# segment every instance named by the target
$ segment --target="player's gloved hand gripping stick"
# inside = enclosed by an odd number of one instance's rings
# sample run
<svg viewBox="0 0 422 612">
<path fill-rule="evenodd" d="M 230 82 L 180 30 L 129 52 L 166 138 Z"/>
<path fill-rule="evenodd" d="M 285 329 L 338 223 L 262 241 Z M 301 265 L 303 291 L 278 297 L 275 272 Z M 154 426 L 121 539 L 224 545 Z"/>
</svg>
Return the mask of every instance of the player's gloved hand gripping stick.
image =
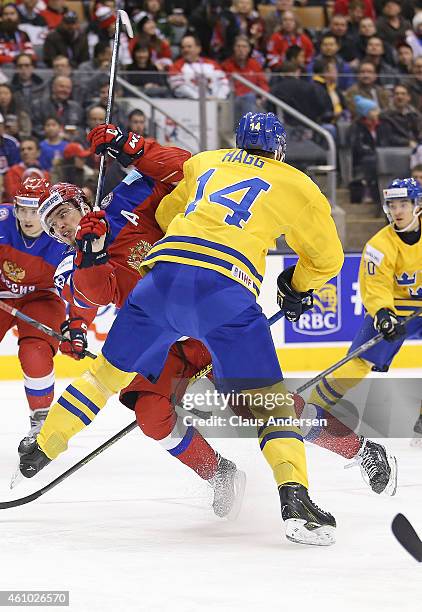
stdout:
<svg viewBox="0 0 422 612">
<path fill-rule="evenodd" d="M 21 312 L 15 308 L 0 300 L 0 309 L 6 312 L 12 316 L 20 319 L 30 325 L 63 343 L 69 342 L 69 338 L 64 335 L 57 332 L 51 328 L 40 322 L 35 320 Z M 95 360 L 97 356 L 85 348 L 84 349 L 84 357 L 87 356 Z"/>
</svg>

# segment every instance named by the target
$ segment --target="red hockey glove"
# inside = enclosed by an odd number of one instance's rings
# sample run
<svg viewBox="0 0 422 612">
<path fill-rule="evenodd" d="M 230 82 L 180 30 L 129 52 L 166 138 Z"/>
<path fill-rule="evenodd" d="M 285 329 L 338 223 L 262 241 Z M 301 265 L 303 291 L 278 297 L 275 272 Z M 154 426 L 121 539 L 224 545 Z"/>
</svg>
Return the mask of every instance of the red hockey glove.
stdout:
<svg viewBox="0 0 422 612">
<path fill-rule="evenodd" d="M 86 268 L 107 263 L 109 256 L 107 249 L 110 233 L 109 225 L 106 219 L 105 211 L 88 212 L 81 220 L 76 232 L 75 239 L 78 251 L 75 259 L 75 263 L 78 268 Z"/>
<path fill-rule="evenodd" d="M 77 360 L 79 360 L 85 357 L 85 351 L 88 345 L 87 340 L 87 331 L 88 327 L 85 321 L 82 318 L 77 317 L 73 318 L 70 318 L 63 322 L 60 328 L 62 335 L 67 339 L 61 342 L 60 347 L 61 352 Z"/>
<path fill-rule="evenodd" d="M 126 167 L 133 163 L 143 155 L 145 141 L 142 136 L 132 131 L 128 132 L 112 124 L 101 124 L 91 130 L 87 137 L 91 147 L 91 153 L 102 154 L 106 152 L 112 157 L 116 159 L 122 166 Z"/>
</svg>

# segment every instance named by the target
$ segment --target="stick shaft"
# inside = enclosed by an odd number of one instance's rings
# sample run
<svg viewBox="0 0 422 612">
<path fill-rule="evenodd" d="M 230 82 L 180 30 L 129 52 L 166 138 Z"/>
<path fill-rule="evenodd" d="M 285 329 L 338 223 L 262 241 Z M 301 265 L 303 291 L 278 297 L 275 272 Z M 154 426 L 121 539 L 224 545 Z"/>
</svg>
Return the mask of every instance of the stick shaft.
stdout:
<svg viewBox="0 0 422 612">
<path fill-rule="evenodd" d="M 67 340 L 64 336 L 46 325 L 32 318 L 13 307 L 9 306 L 6 302 L 0 300 L 0 309 L 6 312 L 12 316 L 17 318 L 23 321 L 37 329 L 54 338 L 62 342 Z M 92 358 L 92 359 L 96 359 L 96 355 L 87 350 L 86 349 L 85 355 Z"/>
</svg>

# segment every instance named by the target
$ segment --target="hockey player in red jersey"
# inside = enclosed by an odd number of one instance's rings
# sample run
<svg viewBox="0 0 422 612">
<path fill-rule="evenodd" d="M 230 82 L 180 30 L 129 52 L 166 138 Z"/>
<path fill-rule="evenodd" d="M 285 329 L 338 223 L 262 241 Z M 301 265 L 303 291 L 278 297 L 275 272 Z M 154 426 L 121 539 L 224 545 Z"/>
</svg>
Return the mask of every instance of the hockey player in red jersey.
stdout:
<svg viewBox="0 0 422 612">
<path fill-rule="evenodd" d="M 39 196 L 48 185 L 43 179 L 28 178 L 16 194 L 13 205 L 7 204 L 0 206 L 0 299 L 27 315 L 59 331 L 66 318 L 65 306 L 54 286 L 54 272 L 63 255 L 64 247 L 59 245 L 42 231 L 38 215 L 38 204 Z M 0 342 L 11 327 L 17 326 L 19 347 L 18 354 L 23 373 L 25 390 L 30 412 L 30 434 L 37 434 L 45 419 L 54 394 L 54 375 L 53 358 L 58 348 L 58 341 L 4 311 L 0 311 Z M 83 350 L 83 334 L 79 333 L 77 343 L 78 350 Z M 71 352 L 73 343 L 69 342 L 64 350 Z M 79 316 L 79 309 L 72 308 L 74 317 Z M 79 328 L 85 323 L 79 318 Z"/>
<path fill-rule="evenodd" d="M 100 211 L 94 213 L 82 190 L 73 185 L 63 183 L 52 186 L 40 199 L 40 218 L 45 231 L 62 242 L 75 247 L 75 251 L 63 259 L 56 272 L 55 281 L 64 298 L 79 307 L 92 308 L 113 303 L 120 308 L 129 293 L 139 280 L 141 262 L 153 244 L 163 235 L 155 220 L 155 211 L 160 201 L 182 177 L 183 163 L 191 154 L 177 148 L 163 147 L 154 141 L 129 133 L 125 138 L 136 145 L 131 148 L 131 155 L 118 161 L 135 163 L 136 168 L 102 202 Z M 123 404 L 135 411 L 138 423 L 144 434 L 158 441 L 162 447 L 212 485 L 215 491 L 213 509 L 218 516 L 234 516 L 238 511 L 243 494 L 245 477 L 232 462 L 217 454 L 194 427 L 183 425 L 176 415 L 174 404 L 181 400 L 190 378 L 211 362 L 211 358 L 205 347 L 195 339 L 175 342 L 169 353 L 166 365 L 158 381 L 150 381 L 138 375 L 128 387 L 121 392 L 120 399 Z M 145 153 L 136 160 L 137 148 Z M 147 177 L 139 172 L 149 173 Z"/>
</svg>

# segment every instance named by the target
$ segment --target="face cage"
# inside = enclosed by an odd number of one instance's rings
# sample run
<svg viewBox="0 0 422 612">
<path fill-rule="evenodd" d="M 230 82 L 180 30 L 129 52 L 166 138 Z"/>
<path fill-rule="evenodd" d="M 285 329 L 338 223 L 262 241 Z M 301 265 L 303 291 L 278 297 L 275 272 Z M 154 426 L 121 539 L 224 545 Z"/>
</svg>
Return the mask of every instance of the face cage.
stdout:
<svg viewBox="0 0 422 612">
<path fill-rule="evenodd" d="M 55 209 L 50 212 L 46 219 L 41 218 L 41 224 L 43 231 L 55 240 L 61 243 L 68 245 L 62 238 L 55 234 L 48 222 L 48 218 L 56 211 L 59 206 L 68 205 L 70 209 L 72 207 L 76 210 L 80 212 L 82 216 L 91 210 L 88 204 L 82 201 L 82 199 L 75 199 L 73 198 L 60 203 L 60 205 Z"/>
<path fill-rule="evenodd" d="M 406 227 L 402 229 L 398 229 L 394 226 L 394 222 L 388 207 L 388 202 L 392 202 L 396 199 L 392 198 L 392 199 L 384 201 L 383 208 L 384 213 L 385 213 L 390 224 L 394 229 L 395 231 L 399 233 L 408 231 L 413 224 L 415 219 L 421 215 L 422 211 L 422 198 L 413 199 L 409 198 L 412 204 L 413 208 L 413 219 Z M 416 210 L 418 207 L 420 211 L 416 212 Z"/>
</svg>

